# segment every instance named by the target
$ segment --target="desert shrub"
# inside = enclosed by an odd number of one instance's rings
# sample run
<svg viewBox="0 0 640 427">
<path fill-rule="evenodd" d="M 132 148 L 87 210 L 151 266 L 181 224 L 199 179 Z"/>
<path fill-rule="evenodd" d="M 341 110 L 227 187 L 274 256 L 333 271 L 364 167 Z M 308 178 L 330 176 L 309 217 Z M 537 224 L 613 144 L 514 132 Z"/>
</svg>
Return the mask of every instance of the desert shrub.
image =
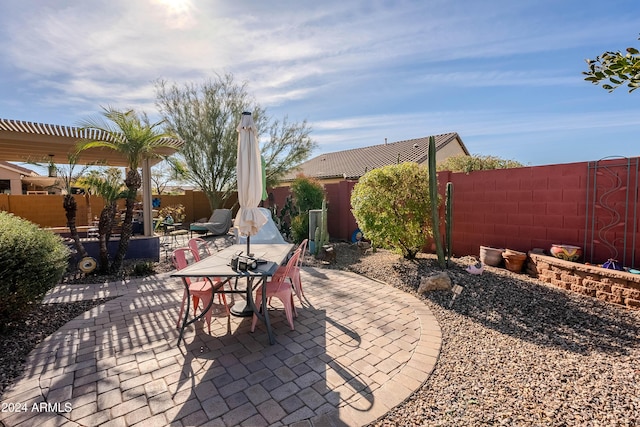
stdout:
<svg viewBox="0 0 640 427">
<path fill-rule="evenodd" d="M 318 181 L 309 177 L 299 176 L 293 182 L 290 189 L 292 196 L 292 203 L 294 207 L 295 213 L 291 220 L 291 234 L 294 242 L 299 243 L 309 236 L 309 210 L 321 208 L 325 195 L 324 186 Z"/>
<path fill-rule="evenodd" d="M 294 242 L 298 244 L 302 242 L 306 238 L 308 238 L 309 234 L 309 214 L 305 215 L 299 215 L 294 217 L 291 221 L 291 237 Z"/>
<path fill-rule="evenodd" d="M 352 211 L 357 222 L 364 235 L 376 246 L 388 248 L 402 254 L 406 259 L 412 259 L 427 243 L 431 234 L 431 215 L 429 195 L 429 177 L 427 168 L 420 166 L 416 163 L 408 162 L 396 165 L 391 165 L 372 170 L 364 175 L 354 187 L 351 198 Z"/>
<path fill-rule="evenodd" d="M 437 170 L 441 171 L 462 172 L 467 173 L 480 170 L 490 170 L 523 167 L 524 165 L 518 161 L 503 159 L 495 156 L 485 155 L 471 155 L 461 154 L 449 157 L 437 165 Z"/>
<path fill-rule="evenodd" d="M 271 210 L 272 216 L 277 227 L 280 232 L 286 239 L 290 239 L 292 235 L 291 226 L 291 219 L 296 216 L 297 210 L 294 208 L 291 195 L 288 195 L 285 200 L 284 206 L 279 211 L 277 205 L 270 205 L 269 209 Z"/>
<path fill-rule="evenodd" d="M 299 176 L 292 182 L 290 189 L 295 207 L 296 207 L 299 215 L 312 209 L 320 209 L 325 196 L 324 187 L 320 182 L 312 178 L 303 176 Z"/>
<path fill-rule="evenodd" d="M 51 232 L 40 229 L 33 223 L 5 212 L 0 212 L 0 328 L 4 328 L 8 323 L 19 318 L 28 310 L 30 305 L 41 300 L 46 292 L 60 282 L 68 265 L 69 251 L 59 236 Z"/>
<path fill-rule="evenodd" d="M 127 269 L 129 274 L 129 275 L 139 277 L 143 276 L 147 276 L 155 273 L 155 265 L 153 261 L 147 260 L 137 260 Z"/>
</svg>

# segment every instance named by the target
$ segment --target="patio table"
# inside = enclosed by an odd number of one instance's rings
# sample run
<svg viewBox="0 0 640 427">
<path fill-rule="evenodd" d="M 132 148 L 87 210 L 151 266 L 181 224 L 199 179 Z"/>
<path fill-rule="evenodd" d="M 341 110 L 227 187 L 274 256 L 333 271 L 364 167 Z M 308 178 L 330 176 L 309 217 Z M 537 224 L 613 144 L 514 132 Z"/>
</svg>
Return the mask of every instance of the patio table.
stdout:
<svg viewBox="0 0 640 427">
<path fill-rule="evenodd" d="M 255 269 L 246 271 L 234 270 L 231 266 L 231 258 L 247 249 L 245 244 L 236 244 L 228 247 L 182 269 L 171 274 L 171 277 L 198 277 L 205 278 L 218 277 L 222 279 L 222 285 L 212 286 L 212 298 L 208 306 L 197 316 L 188 321 L 189 311 L 189 302 L 191 298 L 188 287 L 185 281 L 185 288 L 188 295 L 187 304 L 178 342 L 183 338 L 184 330 L 187 326 L 202 318 L 213 303 L 214 297 L 216 292 L 233 293 L 246 293 L 246 302 L 251 314 L 256 314 L 259 320 L 263 322 L 266 326 L 270 344 L 274 344 L 275 340 L 269 318 L 267 307 L 266 292 L 262 292 L 262 313 L 258 312 L 254 301 L 253 292 L 257 287 L 265 283 L 269 277 L 274 275 L 279 265 L 283 263 L 293 248 L 294 244 L 252 244 L 251 249 L 255 258 L 261 260 Z M 246 289 L 225 290 L 223 284 L 239 278 L 246 278 Z"/>
</svg>

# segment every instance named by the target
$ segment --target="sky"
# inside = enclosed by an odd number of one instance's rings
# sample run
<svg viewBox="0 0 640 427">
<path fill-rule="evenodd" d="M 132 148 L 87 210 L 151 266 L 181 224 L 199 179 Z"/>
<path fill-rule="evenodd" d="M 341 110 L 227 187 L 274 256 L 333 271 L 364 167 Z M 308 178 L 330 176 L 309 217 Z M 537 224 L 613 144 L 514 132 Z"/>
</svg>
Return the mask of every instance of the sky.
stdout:
<svg viewBox="0 0 640 427">
<path fill-rule="evenodd" d="M 154 82 L 161 78 L 173 84 L 199 83 L 230 72 L 238 83 L 246 82 L 248 91 L 272 118 L 309 123 L 318 146 L 313 155 L 457 131 L 471 154 L 496 156 L 535 165 L 593 161 L 612 156 L 639 156 L 640 91 L 629 93 L 625 87 L 611 93 L 583 80 L 587 60 L 609 51 L 622 51 L 631 46 L 640 48 L 640 2 L 636 0 L 483 0 L 389 0 L 257 1 L 235 0 L 0 0 L 0 118 L 72 126 L 100 114 L 102 107 L 133 108 L 158 118 Z"/>
</svg>

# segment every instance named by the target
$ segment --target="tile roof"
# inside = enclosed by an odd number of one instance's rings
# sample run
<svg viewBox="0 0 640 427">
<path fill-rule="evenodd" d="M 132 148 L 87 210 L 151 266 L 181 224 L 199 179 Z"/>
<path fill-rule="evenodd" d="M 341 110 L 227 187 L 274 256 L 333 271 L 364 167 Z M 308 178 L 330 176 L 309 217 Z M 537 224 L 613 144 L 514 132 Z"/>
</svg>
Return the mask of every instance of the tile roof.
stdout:
<svg viewBox="0 0 640 427">
<path fill-rule="evenodd" d="M 306 176 L 321 179 L 334 178 L 357 179 L 370 170 L 387 165 L 405 162 L 415 162 L 420 164 L 426 162 L 428 151 L 429 137 L 419 138 L 329 153 L 322 154 L 301 164 L 296 171 L 287 175 L 282 181 L 292 181 L 301 173 Z M 458 134 L 454 132 L 438 135 L 434 135 L 437 151 L 453 141 L 457 141 L 465 153 L 469 154 Z"/>
</svg>

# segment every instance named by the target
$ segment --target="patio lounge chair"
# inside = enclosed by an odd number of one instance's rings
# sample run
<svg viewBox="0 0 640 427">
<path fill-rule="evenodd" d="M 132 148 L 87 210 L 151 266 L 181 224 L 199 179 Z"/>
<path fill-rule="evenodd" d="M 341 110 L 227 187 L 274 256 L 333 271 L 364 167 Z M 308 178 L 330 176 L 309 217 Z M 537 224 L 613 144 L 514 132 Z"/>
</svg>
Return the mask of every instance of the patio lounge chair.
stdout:
<svg viewBox="0 0 640 427">
<path fill-rule="evenodd" d="M 231 227 L 232 223 L 232 213 L 230 209 L 215 209 L 208 221 L 195 222 L 190 225 L 191 238 L 194 232 L 198 234 L 203 235 L 210 233 L 214 235 L 222 235 L 227 233 Z"/>
</svg>

